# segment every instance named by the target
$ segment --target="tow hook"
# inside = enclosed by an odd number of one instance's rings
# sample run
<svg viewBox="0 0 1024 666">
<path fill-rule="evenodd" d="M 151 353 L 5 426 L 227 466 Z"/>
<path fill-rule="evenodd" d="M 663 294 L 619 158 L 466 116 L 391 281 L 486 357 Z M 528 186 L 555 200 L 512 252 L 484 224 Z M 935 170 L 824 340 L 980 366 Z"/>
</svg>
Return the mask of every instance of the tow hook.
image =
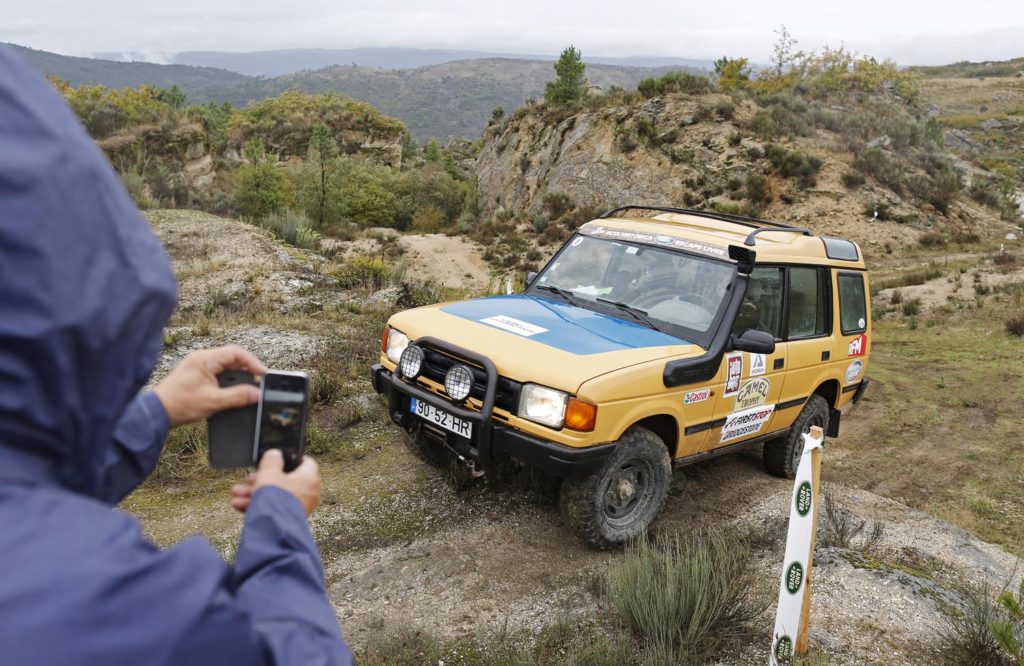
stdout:
<svg viewBox="0 0 1024 666">
<path fill-rule="evenodd" d="M 477 469 L 475 460 L 465 458 L 465 457 L 460 454 L 456 454 L 458 459 L 463 463 L 464 463 L 470 472 L 473 479 L 477 479 L 482 477 L 486 474 L 485 470 Z"/>
</svg>

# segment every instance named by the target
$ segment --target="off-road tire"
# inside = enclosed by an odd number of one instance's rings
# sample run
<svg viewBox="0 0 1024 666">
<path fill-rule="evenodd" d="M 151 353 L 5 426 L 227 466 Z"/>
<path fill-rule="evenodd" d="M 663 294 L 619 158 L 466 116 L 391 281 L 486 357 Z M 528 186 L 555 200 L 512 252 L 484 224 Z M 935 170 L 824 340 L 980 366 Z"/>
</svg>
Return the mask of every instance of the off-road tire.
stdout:
<svg viewBox="0 0 1024 666">
<path fill-rule="evenodd" d="M 789 479 L 794 479 L 803 451 L 803 440 L 802 435 L 809 432 L 812 426 L 817 425 L 827 430 L 830 410 L 827 402 L 822 396 L 815 394 L 809 398 L 787 435 L 764 442 L 763 457 L 766 469 L 773 475 Z"/>
<path fill-rule="evenodd" d="M 584 477 L 567 479 L 562 483 L 559 499 L 561 513 L 567 523 L 588 545 L 601 549 L 614 547 L 643 534 L 663 507 L 672 481 L 671 459 L 665 443 L 651 431 L 635 425 L 621 437 L 598 471 Z M 616 502 L 622 502 L 623 483 L 636 489 L 636 502 L 621 517 L 615 517 L 612 507 Z M 610 494 L 613 484 L 620 488 L 620 495 Z"/>
</svg>

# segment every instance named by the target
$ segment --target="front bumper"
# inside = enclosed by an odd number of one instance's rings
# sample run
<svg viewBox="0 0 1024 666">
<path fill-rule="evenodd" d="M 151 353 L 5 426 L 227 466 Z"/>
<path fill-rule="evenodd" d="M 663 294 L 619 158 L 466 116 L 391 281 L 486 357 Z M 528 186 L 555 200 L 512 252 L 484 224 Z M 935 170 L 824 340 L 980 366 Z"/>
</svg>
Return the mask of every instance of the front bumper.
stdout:
<svg viewBox="0 0 1024 666">
<path fill-rule="evenodd" d="M 479 363 L 488 374 L 488 385 L 485 391 L 481 412 L 468 409 L 401 377 L 377 363 L 371 367 L 374 390 L 388 399 L 388 411 L 392 421 L 410 433 L 425 421 L 410 412 L 410 398 L 415 398 L 452 414 L 473 424 L 473 436 L 469 439 L 445 432 L 445 443 L 456 453 L 474 462 L 477 466 L 485 469 L 494 464 L 515 460 L 538 468 L 554 476 L 562 478 L 587 475 L 597 470 L 615 443 L 600 444 L 583 448 L 570 447 L 538 438 L 492 420 L 494 393 L 497 375 L 493 365 L 488 359 L 434 339 L 420 339 L 415 344 L 427 343 L 432 346 Z"/>
</svg>

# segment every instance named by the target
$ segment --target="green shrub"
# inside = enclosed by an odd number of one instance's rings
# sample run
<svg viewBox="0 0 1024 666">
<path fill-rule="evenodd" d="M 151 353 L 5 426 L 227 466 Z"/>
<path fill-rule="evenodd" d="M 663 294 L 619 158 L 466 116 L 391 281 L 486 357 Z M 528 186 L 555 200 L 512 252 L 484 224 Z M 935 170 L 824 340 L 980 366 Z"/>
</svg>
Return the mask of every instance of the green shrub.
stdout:
<svg viewBox="0 0 1024 666">
<path fill-rule="evenodd" d="M 715 104 L 715 111 L 718 116 L 726 120 L 732 120 L 735 115 L 735 105 L 731 102 L 723 101 Z"/>
<path fill-rule="evenodd" d="M 919 314 L 922 302 L 920 298 L 913 298 L 904 301 L 901 309 L 904 316 L 909 317 L 913 317 Z"/>
<path fill-rule="evenodd" d="M 711 203 L 711 208 L 717 212 L 729 215 L 733 215 L 745 217 L 756 217 L 759 211 L 755 206 L 749 203 L 725 202 L 715 201 Z"/>
<path fill-rule="evenodd" d="M 144 209 L 151 207 L 154 202 L 147 196 L 145 191 L 146 185 L 145 178 L 142 172 L 137 169 L 133 169 L 118 172 L 122 183 L 137 207 Z"/>
<path fill-rule="evenodd" d="M 315 250 L 319 249 L 321 239 L 320 234 L 313 229 L 313 223 L 304 213 L 286 208 L 284 210 L 270 213 L 260 221 L 260 226 L 270 231 L 286 243 L 302 249 Z"/>
<path fill-rule="evenodd" d="M 884 531 L 884 524 L 877 521 L 868 522 L 859 518 L 850 510 L 837 501 L 834 488 L 826 487 L 823 494 L 822 511 L 818 527 L 818 545 L 822 547 L 836 547 L 846 549 L 854 548 L 861 551 L 870 551 L 878 546 Z"/>
<path fill-rule="evenodd" d="M 859 172 L 851 170 L 847 170 L 842 174 L 841 179 L 845 187 L 849 189 L 854 189 L 863 185 L 866 181 L 865 177 Z"/>
<path fill-rule="evenodd" d="M 704 531 L 658 543 L 642 541 L 627 547 L 624 559 L 607 573 L 606 587 L 609 601 L 629 628 L 645 641 L 645 651 L 672 656 L 671 663 L 690 663 L 720 652 L 729 641 L 751 635 L 751 623 L 762 615 L 769 602 L 768 590 L 757 578 L 751 565 L 751 549 L 746 541 L 731 533 Z"/>
<path fill-rule="evenodd" d="M 766 156 L 771 163 L 776 172 L 786 178 L 797 178 L 801 188 L 813 187 L 816 183 L 816 176 L 822 165 L 822 161 L 818 158 L 797 150 L 791 151 L 777 145 L 769 145 L 766 149 Z"/>
<path fill-rule="evenodd" d="M 638 92 L 645 98 L 663 95 L 670 93 L 681 93 L 695 95 L 707 93 L 711 91 L 711 82 L 707 77 L 683 71 L 671 71 L 659 78 L 648 78 L 641 81 L 637 88 Z"/>
<path fill-rule="evenodd" d="M 867 176 L 873 177 L 876 181 L 897 193 L 902 192 L 903 186 L 902 169 L 898 163 L 891 159 L 885 151 L 879 148 L 872 147 L 860 151 L 855 157 L 853 165 L 858 170 Z"/>
<path fill-rule="evenodd" d="M 963 608 L 946 608 L 945 628 L 942 646 L 944 655 L 953 663 L 969 666 L 1013 666 L 1024 662 L 1024 614 L 1020 613 L 1024 598 L 1024 587 L 1016 597 L 1005 587 L 1000 594 L 994 594 L 987 584 L 966 586 L 959 591 L 964 603 Z"/>
<path fill-rule="evenodd" d="M 771 201 L 772 197 L 769 179 L 761 173 L 756 172 L 752 172 L 748 174 L 745 185 L 746 195 L 749 200 L 757 207 L 762 207 Z"/>
<path fill-rule="evenodd" d="M 533 217 L 532 226 L 535 233 L 543 233 L 548 226 L 549 220 L 547 216 L 543 213 L 539 213 Z"/>
<path fill-rule="evenodd" d="M 944 247 L 947 242 L 946 237 L 937 232 L 927 232 L 918 237 L 918 243 L 921 247 L 930 248 Z"/>
<path fill-rule="evenodd" d="M 379 290 L 390 280 L 391 273 L 386 263 L 380 258 L 368 255 L 359 255 L 353 259 L 335 275 L 341 288 L 364 287 Z"/>
<path fill-rule="evenodd" d="M 1018 337 L 1024 336 L 1024 314 L 1019 314 L 1008 317 L 1005 321 L 1005 328 L 1008 334 Z"/>
<path fill-rule="evenodd" d="M 546 212 L 550 219 L 559 219 L 574 207 L 573 202 L 569 194 L 562 192 L 547 192 L 542 199 L 542 205 L 544 212 Z"/>
</svg>

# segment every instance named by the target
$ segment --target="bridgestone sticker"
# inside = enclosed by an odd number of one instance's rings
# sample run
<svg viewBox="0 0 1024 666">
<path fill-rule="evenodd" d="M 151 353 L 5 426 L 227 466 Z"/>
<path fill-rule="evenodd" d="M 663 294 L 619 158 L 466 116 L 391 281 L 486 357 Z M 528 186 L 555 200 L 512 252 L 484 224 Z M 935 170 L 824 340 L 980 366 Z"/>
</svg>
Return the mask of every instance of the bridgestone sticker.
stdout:
<svg viewBox="0 0 1024 666">
<path fill-rule="evenodd" d="M 703 402 L 709 399 L 711 392 L 711 388 L 702 389 L 688 392 L 684 395 L 683 402 L 686 405 Z"/>
<path fill-rule="evenodd" d="M 730 414 L 726 418 L 726 423 L 722 428 L 720 442 L 724 442 L 739 438 L 749 437 L 758 433 L 771 416 L 776 405 L 772 404 Z"/>
<path fill-rule="evenodd" d="M 763 375 L 766 373 L 766 354 L 750 354 L 750 375 L 751 377 Z"/>
<path fill-rule="evenodd" d="M 547 332 L 548 329 L 523 321 L 503 315 L 498 315 L 479 320 L 481 322 L 516 334 L 527 337 Z"/>
<path fill-rule="evenodd" d="M 863 334 L 855 338 L 849 343 L 848 352 L 848 357 L 857 357 L 864 356 L 867 350 L 867 336 Z"/>
<path fill-rule="evenodd" d="M 859 360 L 854 360 L 848 367 L 845 373 L 844 378 L 846 383 L 852 383 L 859 378 L 863 368 L 863 362 Z"/>
<path fill-rule="evenodd" d="M 724 396 L 727 397 L 735 394 L 739 391 L 741 378 L 743 373 L 743 358 L 741 353 L 727 356 L 726 361 L 727 370 Z"/>
<path fill-rule="evenodd" d="M 770 381 L 764 377 L 750 380 L 743 384 L 736 396 L 735 410 L 742 410 L 765 404 L 768 398 L 771 387 Z"/>
<path fill-rule="evenodd" d="M 608 228 L 603 226 L 593 227 L 586 225 L 580 230 L 588 235 L 621 240 L 676 248 L 686 251 L 695 252 L 718 258 L 727 258 L 727 253 L 724 248 L 698 243 L 687 239 Z"/>
</svg>

